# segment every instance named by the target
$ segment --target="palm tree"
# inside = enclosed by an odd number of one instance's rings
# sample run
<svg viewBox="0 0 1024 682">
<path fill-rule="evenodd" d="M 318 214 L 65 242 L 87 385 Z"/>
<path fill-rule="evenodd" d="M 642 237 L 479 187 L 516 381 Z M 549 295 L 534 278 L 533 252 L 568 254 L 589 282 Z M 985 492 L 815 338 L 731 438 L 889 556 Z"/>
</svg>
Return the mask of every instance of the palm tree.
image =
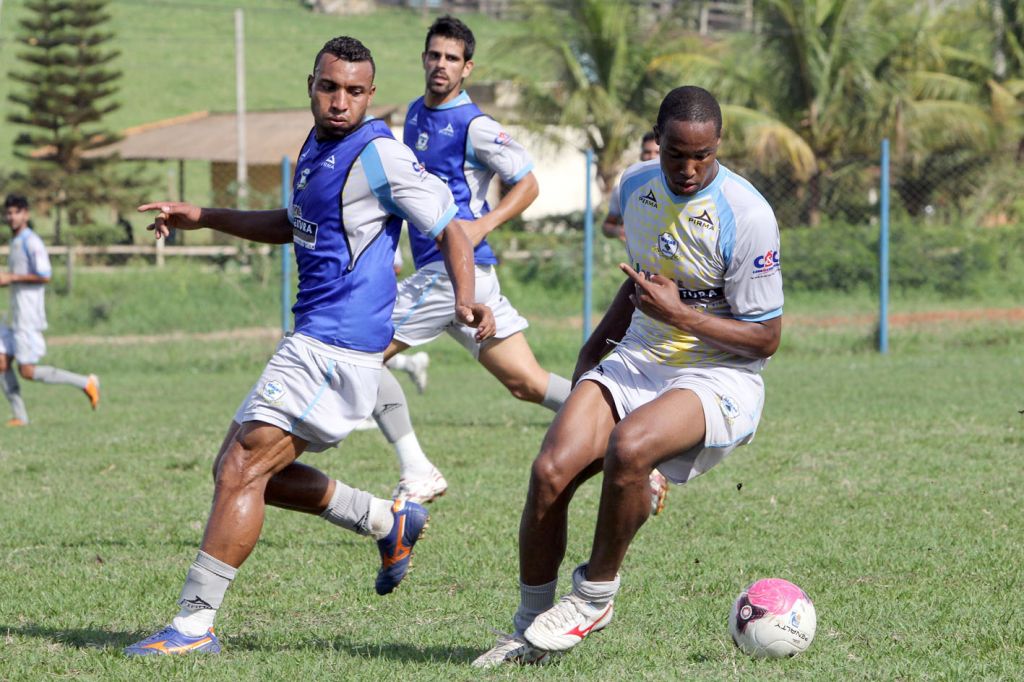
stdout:
<svg viewBox="0 0 1024 682">
<path fill-rule="evenodd" d="M 525 123 L 537 126 L 553 124 L 582 131 L 583 139 L 563 140 L 595 151 L 599 186 L 606 192 L 611 189 L 618 174 L 627 163 L 627 150 L 632 150 L 642 133 L 652 128 L 658 105 L 666 89 L 659 64 L 664 56 L 679 48 L 678 36 L 657 29 L 639 12 L 637 4 L 620 0 L 559 0 L 555 2 L 530 1 L 525 8 L 528 18 L 521 32 L 501 45 L 508 54 L 507 67 L 517 69 L 508 75 L 519 84 L 522 95 L 520 110 Z M 522 68 L 523 55 L 528 55 L 533 71 L 524 75 Z M 545 74 L 538 82 L 537 71 Z"/>
</svg>

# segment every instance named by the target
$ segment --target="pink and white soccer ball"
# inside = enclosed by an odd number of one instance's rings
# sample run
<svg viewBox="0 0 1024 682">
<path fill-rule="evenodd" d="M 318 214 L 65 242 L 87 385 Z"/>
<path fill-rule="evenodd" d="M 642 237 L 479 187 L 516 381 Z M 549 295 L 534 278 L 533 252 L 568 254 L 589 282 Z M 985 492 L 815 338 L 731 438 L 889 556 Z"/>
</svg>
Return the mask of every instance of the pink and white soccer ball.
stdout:
<svg viewBox="0 0 1024 682">
<path fill-rule="evenodd" d="M 771 578 L 756 581 L 744 590 L 735 601 L 729 615 L 729 628 L 734 642 L 743 652 L 755 658 L 778 658 L 794 656 L 806 650 L 813 640 L 816 630 L 816 612 L 812 602 L 801 588 L 783 579 Z"/>
</svg>

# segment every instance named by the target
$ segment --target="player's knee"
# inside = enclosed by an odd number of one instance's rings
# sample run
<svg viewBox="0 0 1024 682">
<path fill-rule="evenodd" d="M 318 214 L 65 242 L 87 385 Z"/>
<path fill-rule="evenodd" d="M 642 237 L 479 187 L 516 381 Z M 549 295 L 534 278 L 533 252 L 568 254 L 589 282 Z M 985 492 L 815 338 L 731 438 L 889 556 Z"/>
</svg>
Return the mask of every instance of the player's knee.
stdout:
<svg viewBox="0 0 1024 682">
<path fill-rule="evenodd" d="M 234 492 L 242 490 L 251 485 L 265 475 L 263 468 L 257 465 L 257 459 L 254 452 L 244 447 L 239 443 L 237 443 L 215 461 L 213 474 L 216 488 L 218 492 Z"/>
<path fill-rule="evenodd" d="M 30 365 L 19 365 L 19 373 L 21 377 L 27 380 L 33 380 L 34 376 L 34 366 Z"/>
<path fill-rule="evenodd" d="M 539 500 L 549 502 L 559 497 L 571 483 L 574 477 L 573 472 L 569 471 L 559 460 L 559 458 L 549 453 L 542 452 L 533 463 L 531 470 L 531 490 Z"/>
<path fill-rule="evenodd" d="M 626 482 L 636 479 L 645 479 L 650 473 L 651 468 L 647 461 L 647 449 L 643 443 L 642 433 L 631 433 L 635 429 L 615 427 L 611 435 L 604 462 L 604 469 L 606 477 L 610 477 Z"/>
<path fill-rule="evenodd" d="M 536 385 L 528 380 L 516 378 L 506 381 L 504 385 L 511 394 L 518 400 L 535 403 L 540 403 L 544 398 L 544 388 Z"/>
</svg>

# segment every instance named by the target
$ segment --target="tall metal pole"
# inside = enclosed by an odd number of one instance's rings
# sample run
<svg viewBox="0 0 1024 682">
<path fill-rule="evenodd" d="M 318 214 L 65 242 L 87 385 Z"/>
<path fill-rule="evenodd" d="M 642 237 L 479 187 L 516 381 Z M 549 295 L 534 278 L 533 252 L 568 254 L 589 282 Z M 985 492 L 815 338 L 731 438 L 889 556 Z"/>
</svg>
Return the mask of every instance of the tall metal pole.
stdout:
<svg viewBox="0 0 1024 682">
<path fill-rule="evenodd" d="M 879 254 L 879 290 L 880 294 L 878 350 L 883 354 L 888 353 L 889 346 L 888 331 L 889 275 L 889 230 L 890 196 L 890 158 L 889 141 L 886 137 L 882 142 L 881 150 L 880 225 Z"/>
<path fill-rule="evenodd" d="M 585 180 L 586 184 L 585 195 L 584 228 L 584 280 L 583 303 L 583 343 L 589 338 L 591 330 L 592 294 L 593 249 L 593 211 L 591 191 L 591 176 L 593 164 L 593 153 L 592 149 L 587 149 L 585 159 Z"/>
<path fill-rule="evenodd" d="M 248 195 L 247 186 L 246 127 L 245 117 L 246 111 L 244 36 L 244 14 L 242 9 L 238 8 L 234 11 L 235 34 L 236 99 L 237 167 L 236 165 L 237 204 L 239 208 L 246 208 Z"/>
<path fill-rule="evenodd" d="M 290 312 L 291 296 L 290 292 L 291 276 L 291 244 L 281 244 L 281 255 L 282 276 L 281 285 L 281 323 L 282 333 L 287 333 L 290 328 Z M 290 160 L 286 155 L 281 161 L 281 191 L 282 207 L 288 210 L 290 206 L 291 176 Z"/>
</svg>

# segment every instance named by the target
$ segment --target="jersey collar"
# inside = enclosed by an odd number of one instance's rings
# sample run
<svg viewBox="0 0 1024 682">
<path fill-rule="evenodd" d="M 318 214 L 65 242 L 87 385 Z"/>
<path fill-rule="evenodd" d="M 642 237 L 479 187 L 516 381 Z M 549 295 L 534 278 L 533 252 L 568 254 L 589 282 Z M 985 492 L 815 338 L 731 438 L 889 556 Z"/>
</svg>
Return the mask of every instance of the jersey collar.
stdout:
<svg viewBox="0 0 1024 682">
<path fill-rule="evenodd" d="M 716 190 L 721 184 L 725 175 L 729 172 L 723 164 L 716 160 L 717 168 L 717 172 L 715 177 L 712 182 L 694 194 L 690 195 L 676 195 L 670 188 L 664 176 L 663 172 L 658 173 L 664 189 L 674 203 L 679 204 L 685 203 L 698 198 L 702 198 L 709 195 Z"/>
<path fill-rule="evenodd" d="M 450 109 L 471 103 L 471 99 L 466 91 L 462 90 L 456 98 L 437 107 L 428 107 L 424 100 L 424 106 L 428 109 L 437 111 Z"/>
</svg>

